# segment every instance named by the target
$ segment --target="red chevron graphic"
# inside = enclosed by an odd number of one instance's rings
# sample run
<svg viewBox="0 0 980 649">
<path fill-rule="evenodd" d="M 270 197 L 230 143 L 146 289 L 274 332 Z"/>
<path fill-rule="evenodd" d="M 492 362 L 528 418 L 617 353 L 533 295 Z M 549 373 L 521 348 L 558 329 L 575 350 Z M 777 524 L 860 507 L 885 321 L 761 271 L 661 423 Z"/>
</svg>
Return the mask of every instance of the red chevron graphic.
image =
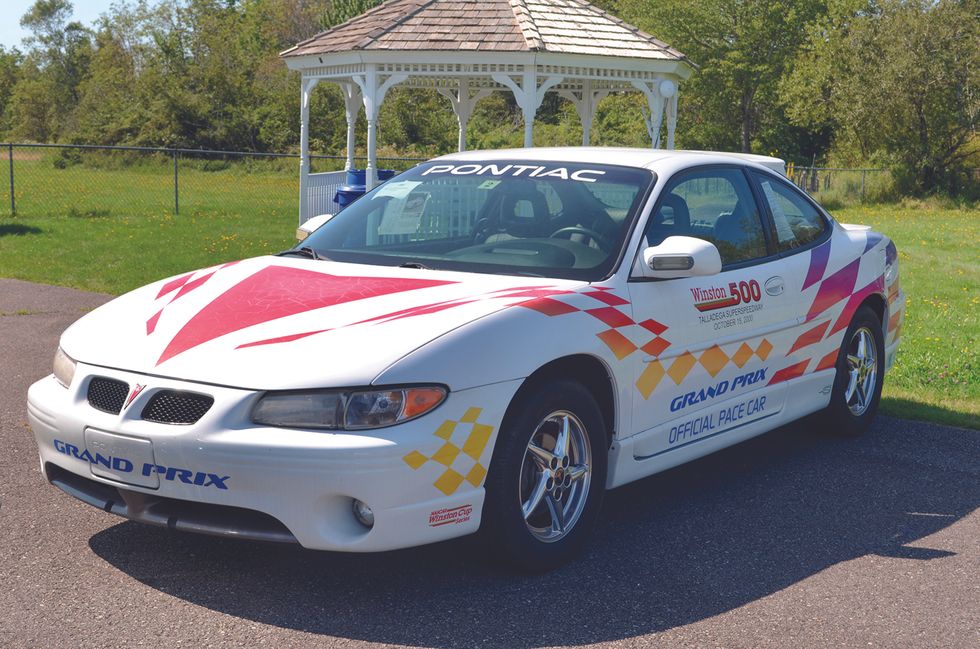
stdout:
<svg viewBox="0 0 980 649">
<path fill-rule="evenodd" d="M 454 283 L 449 281 L 378 277 L 346 277 L 281 266 L 269 266 L 248 277 L 218 297 L 189 320 L 171 341 L 157 361 L 158 365 L 192 348 L 227 334 L 259 324 L 320 308 L 395 293 Z"/>
</svg>

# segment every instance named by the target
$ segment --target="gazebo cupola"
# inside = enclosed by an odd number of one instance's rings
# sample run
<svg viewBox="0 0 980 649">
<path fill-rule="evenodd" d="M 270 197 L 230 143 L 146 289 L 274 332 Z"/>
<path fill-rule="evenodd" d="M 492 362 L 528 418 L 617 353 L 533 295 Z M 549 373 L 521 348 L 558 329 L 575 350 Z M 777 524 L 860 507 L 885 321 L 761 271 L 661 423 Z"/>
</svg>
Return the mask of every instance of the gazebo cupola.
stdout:
<svg viewBox="0 0 980 649">
<path fill-rule="evenodd" d="M 459 122 L 459 149 L 464 150 L 467 123 L 477 101 L 496 89 L 512 92 L 524 117 L 524 146 L 532 146 L 534 117 L 547 92 L 555 92 L 573 103 L 583 125 L 583 144 L 589 144 L 591 126 L 598 102 L 611 92 L 638 91 L 645 95 L 649 112 L 643 116 L 654 148 L 660 147 L 663 127 L 666 122 L 666 148 L 673 148 L 679 83 L 689 77 L 694 67 L 678 50 L 582 0 L 389 0 L 347 22 L 300 43 L 281 54 L 289 68 L 301 72 L 301 221 L 317 212 L 310 195 L 322 196 L 309 172 L 308 134 L 310 95 L 318 81 L 337 82 L 345 99 L 347 126 L 347 168 L 353 167 L 356 117 L 363 105 L 367 123 L 367 188 L 376 184 L 376 145 L 378 112 L 387 92 L 395 85 L 435 89 L 448 98 Z"/>
</svg>

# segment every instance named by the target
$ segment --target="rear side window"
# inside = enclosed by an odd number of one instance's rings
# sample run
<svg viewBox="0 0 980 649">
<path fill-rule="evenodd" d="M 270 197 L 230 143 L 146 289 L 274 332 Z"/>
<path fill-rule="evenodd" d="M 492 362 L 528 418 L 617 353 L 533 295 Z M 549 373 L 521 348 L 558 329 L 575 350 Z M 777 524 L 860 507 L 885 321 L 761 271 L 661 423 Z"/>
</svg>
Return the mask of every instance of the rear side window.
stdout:
<svg viewBox="0 0 980 649">
<path fill-rule="evenodd" d="M 778 250 L 784 252 L 805 246 L 820 238 L 828 226 L 825 220 L 815 207 L 796 190 L 785 184 L 760 174 L 753 174 L 760 186 L 773 218 Z"/>
</svg>

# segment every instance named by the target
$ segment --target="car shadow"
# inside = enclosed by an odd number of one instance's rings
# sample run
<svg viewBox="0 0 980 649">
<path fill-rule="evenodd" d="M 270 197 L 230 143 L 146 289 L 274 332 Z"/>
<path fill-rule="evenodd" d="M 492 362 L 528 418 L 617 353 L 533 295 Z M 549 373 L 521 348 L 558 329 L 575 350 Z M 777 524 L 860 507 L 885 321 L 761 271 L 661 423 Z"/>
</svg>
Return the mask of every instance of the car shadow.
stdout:
<svg viewBox="0 0 980 649">
<path fill-rule="evenodd" d="M 7 236 L 23 236 L 29 234 L 39 234 L 43 231 L 37 227 L 13 223 L 15 224 L 0 224 L 0 237 Z"/>
<path fill-rule="evenodd" d="M 532 647 L 590 643 L 628 638 L 696 622 L 770 595 L 840 562 L 870 554 L 914 560 L 940 559 L 954 553 L 909 544 L 955 523 L 980 504 L 975 438 L 969 433 L 880 417 L 874 428 L 861 438 L 840 440 L 789 426 L 687 465 L 608 493 L 598 532 L 585 557 L 548 575 L 530 576 L 509 573 L 478 559 L 483 549 L 472 537 L 416 549 L 372 555 L 348 555 L 182 534 L 125 522 L 92 536 L 90 546 L 100 557 L 144 584 L 191 603 L 245 619 L 305 632 L 377 642 L 450 648 L 483 646 Z"/>
<path fill-rule="evenodd" d="M 940 405 L 923 403 L 909 399 L 882 395 L 881 406 L 883 410 L 887 409 L 891 416 L 921 421 L 929 421 L 940 422 L 945 425 L 980 430 L 980 417 Z"/>
</svg>

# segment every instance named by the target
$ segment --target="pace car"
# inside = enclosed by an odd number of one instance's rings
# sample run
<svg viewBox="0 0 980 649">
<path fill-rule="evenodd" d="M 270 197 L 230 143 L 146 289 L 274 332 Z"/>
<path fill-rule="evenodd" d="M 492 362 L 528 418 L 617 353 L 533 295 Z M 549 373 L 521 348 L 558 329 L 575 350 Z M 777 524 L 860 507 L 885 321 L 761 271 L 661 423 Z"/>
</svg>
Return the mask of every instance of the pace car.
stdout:
<svg viewBox="0 0 980 649">
<path fill-rule="evenodd" d="M 61 337 L 52 374 L 31 386 L 27 401 L 43 474 L 52 485 L 85 502 L 128 519 L 187 531 L 293 543 L 321 550 L 371 552 L 425 544 L 480 531 L 491 553 L 528 570 L 544 570 L 567 561 L 582 549 L 596 523 L 604 492 L 805 417 L 831 433 L 859 435 L 875 417 L 885 373 L 894 361 L 905 313 L 896 250 L 889 238 L 867 227 L 839 223 L 783 175 L 781 160 L 759 156 L 640 149 L 541 148 L 461 153 L 434 159 L 385 182 L 329 219 L 291 250 L 181 274 L 125 294 L 76 321 Z"/>
</svg>

